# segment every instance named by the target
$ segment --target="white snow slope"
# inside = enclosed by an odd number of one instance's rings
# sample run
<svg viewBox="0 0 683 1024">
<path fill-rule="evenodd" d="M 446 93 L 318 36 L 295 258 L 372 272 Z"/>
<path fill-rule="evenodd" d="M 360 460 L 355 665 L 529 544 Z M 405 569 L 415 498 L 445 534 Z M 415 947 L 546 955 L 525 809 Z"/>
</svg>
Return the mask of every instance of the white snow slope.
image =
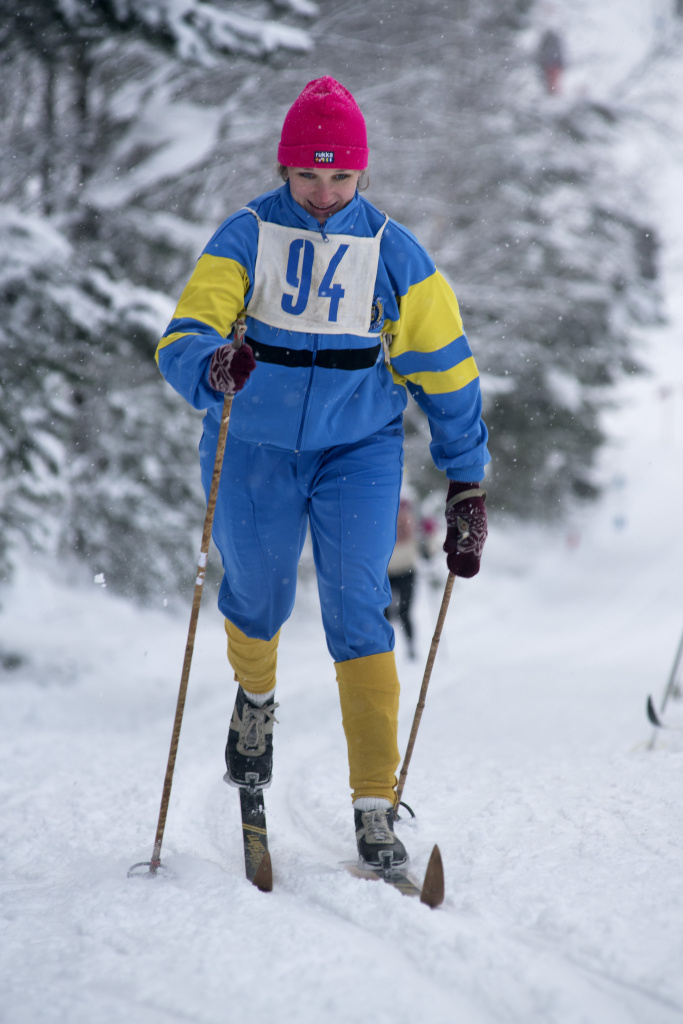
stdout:
<svg viewBox="0 0 683 1024">
<path fill-rule="evenodd" d="M 333 668 L 325 647 L 315 594 L 305 586 L 282 639 L 275 782 L 266 795 L 276 888 L 262 895 L 244 880 L 237 794 L 222 783 L 222 753 L 235 689 L 225 665 L 223 628 L 211 593 L 203 604 L 163 851 L 170 877 L 127 879 L 128 866 L 151 855 L 189 617 L 136 609 L 99 587 L 65 587 L 43 567 L 27 564 L 3 602 L 0 645 L 25 657 L 22 666 L 4 672 L 0 689 L 0 1023 L 5 1024 L 146 1024 L 252 1022 L 314 1024 L 455 1024 L 623 1024 L 672 1024 L 683 1020 L 682 743 L 669 731 L 649 750 L 652 731 L 643 713 L 647 694 L 662 695 L 683 624 L 683 533 L 681 516 L 683 435 L 683 44 L 674 31 L 625 99 L 635 113 L 623 129 L 623 160 L 638 161 L 660 223 L 668 324 L 644 332 L 641 355 L 652 373 L 628 380 L 606 422 L 611 440 L 601 460 L 606 496 L 573 520 L 570 531 L 492 528 L 480 577 L 457 581 L 404 796 L 418 813 L 416 824 L 398 823 L 419 875 L 436 840 L 444 855 L 447 901 L 435 912 L 383 885 L 350 878 L 338 865 L 355 851 L 343 738 Z M 612 96 L 648 39 L 638 18 L 620 35 L 614 27 L 636 0 L 615 4 L 575 4 L 577 14 L 593 12 L 568 40 L 578 69 L 566 88 L 585 88 L 579 57 L 610 43 L 627 62 L 601 81 Z M 436 588 L 421 580 L 418 614 L 421 663 L 406 661 L 400 635 L 396 649 L 403 682 L 401 741 L 406 744 L 446 569 Z M 683 721 L 680 702 L 672 701 L 669 717 Z"/>
</svg>

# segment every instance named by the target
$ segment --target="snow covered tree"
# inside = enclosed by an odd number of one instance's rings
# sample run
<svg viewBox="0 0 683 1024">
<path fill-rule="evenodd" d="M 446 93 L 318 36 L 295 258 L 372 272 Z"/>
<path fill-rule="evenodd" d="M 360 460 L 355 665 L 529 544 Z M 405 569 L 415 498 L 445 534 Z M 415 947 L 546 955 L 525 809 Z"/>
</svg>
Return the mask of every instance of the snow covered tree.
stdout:
<svg viewBox="0 0 683 1024">
<path fill-rule="evenodd" d="M 93 573 L 102 573 L 120 587 L 143 595 L 175 588 L 175 581 L 191 566 L 197 535 L 186 527 L 191 513 L 200 530 L 202 502 L 192 470 L 192 449 L 188 419 L 179 420 L 171 391 L 159 385 L 152 358 L 159 326 L 169 315 L 168 301 L 157 293 L 113 281 L 105 270 L 85 261 L 61 233 L 50 229 L 44 220 L 1 207 L 0 212 L 0 248 L 6 257 L 0 264 L 0 513 L 2 570 L 7 574 L 10 550 L 23 543 L 63 558 L 76 553 Z"/>
<path fill-rule="evenodd" d="M 3 134 L 11 136 L 13 145 L 0 156 L 1 201 L 14 200 L 22 194 L 45 213 L 74 208 L 83 201 L 81 190 L 110 157 L 112 137 L 120 134 L 137 113 L 124 102 L 121 114 L 121 93 L 136 80 L 145 78 L 147 89 L 158 88 L 169 73 L 177 79 L 184 63 L 208 72 L 235 54 L 262 59 L 280 50 L 309 51 L 312 44 L 308 31 L 282 20 L 282 13 L 296 14 L 303 21 L 315 15 L 318 7 L 310 0 L 272 0 L 268 18 L 262 4 L 247 1 L 230 7 L 201 0 L 69 0 L 27 0 L 18 7 L 12 0 L 0 0 L 0 52 L 3 58 L 3 80 L 22 83 L 23 88 L 7 90 L 8 106 L 3 118 Z"/>
<path fill-rule="evenodd" d="M 160 125 L 173 105 L 172 94 L 193 76 L 208 79 L 233 53 L 252 63 L 269 59 L 281 48 L 308 51 L 312 43 L 305 27 L 317 10 L 311 0 L 289 0 L 226 6 L 189 0 L 182 5 L 164 0 L 29 0 L 20 7 L 0 0 L 0 82 L 6 102 L 0 110 L 0 331 L 0 579 L 10 574 L 13 552 L 21 542 L 41 551 L 77 556 L 94 572 L 103 573 L 113 586 L 142 596 L 174 589 L 191 575 L 203 504 L 195 459 L 200 422 L 161 381 L 152 359 L 157 340 L 173 308 L 164 290 L 171 272 L 185 273 L 196 249 L 192 229 L 174 230 L 171 244 L 163 219 L 150 216 L 141 231 L 135 215 L 124 217 L 128 198 L 108 195 L 164 143 L 136 130 L 140 104 L 150 99 Z M 194 95 L 181 110 L 186 119 L 201 115 L 201 100 Z"/>
</svg>

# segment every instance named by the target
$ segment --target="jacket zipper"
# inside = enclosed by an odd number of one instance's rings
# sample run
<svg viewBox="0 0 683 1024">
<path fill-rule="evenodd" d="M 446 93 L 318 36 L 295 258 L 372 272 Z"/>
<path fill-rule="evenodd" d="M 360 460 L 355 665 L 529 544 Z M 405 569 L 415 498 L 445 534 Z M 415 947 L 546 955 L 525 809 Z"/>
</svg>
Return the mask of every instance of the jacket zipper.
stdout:
<svg viewBox="0 0 683 1024">
<path fill-rule="evenodd" d="M 318 349 L 318 335 L 313 335 L 313 359 L 302 410 L 299 430 L 296 447 L 297 452 L 301 450 L 301 445 L 309 401 L 310 394 L 312 387 L 312 381 L 315 364 L 315 354 Z M 329 242 L 329 238 L 324 229 L 324 224 L 319 224 L 318 227 L 324 242 Z"/>
</svg>

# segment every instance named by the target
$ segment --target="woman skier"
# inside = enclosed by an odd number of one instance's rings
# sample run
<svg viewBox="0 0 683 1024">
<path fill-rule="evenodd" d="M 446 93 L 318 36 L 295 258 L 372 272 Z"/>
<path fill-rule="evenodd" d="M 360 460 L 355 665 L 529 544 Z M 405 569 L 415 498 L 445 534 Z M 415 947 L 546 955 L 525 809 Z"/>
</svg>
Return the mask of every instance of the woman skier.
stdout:
<svg viewBox="0 0 683 1024">
<path fill-rule="evenodd" d="M 395 542 L 403 459 L 402 415 L 409 390 L 431 423 L 433 462 L 448 476 L 446 553 L 449 570 L 465 578 L 477 573 L 487 529 L 481 480 L 488 457 L 477 369 L 464 333 L 455 295 L 415 237 L 358 194 L 369 161 L 365 120 L 352 95 L 329 75 L 308 83 L 286 115 L 277 154 L 284 185 L 255 199 L 224 221 L 205 248 L 156 352 L 160 372 L 193 407 L 206 410 L 199 454 L 203 486 L 209 492 L 224 395 L 235 395 L 213 527 L 224 570 L 217 604 L 225 618 L 229 661 L 239 685 L 226 748 L 227 780 L 240 787 L 257 774 L 259 787 L 271 783 L 277 651 L 281 627 L 293 610 L 299 557 L 310 528 L 326 642 L 335 665 L 347 746 L 359 858 L 373 866 L 406 863 L 406 849 L 393 832 L 399 687 L 394 658 L 394 632 L 383 611 L 392 599 L 386 571 Z"/>
</svg>

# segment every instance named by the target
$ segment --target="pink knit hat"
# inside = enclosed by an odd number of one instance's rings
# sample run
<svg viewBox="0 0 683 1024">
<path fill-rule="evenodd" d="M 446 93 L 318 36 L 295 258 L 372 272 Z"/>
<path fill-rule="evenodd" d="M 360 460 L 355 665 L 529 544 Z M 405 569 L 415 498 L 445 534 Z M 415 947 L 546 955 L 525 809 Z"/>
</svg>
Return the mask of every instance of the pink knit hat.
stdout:
<svg viewBox="0 0 683 1024">
<path fill-rule="evenodd" d="M 312 167 L 319 165 L 355 170 L 365 169 L 369 163 L 365 120 L 352 95 L 332 77 L 326 76 L 308 83 L 285 117 L 278 152 L 278 160 L 282 165 L 290 167 Z"/>
</svg>

